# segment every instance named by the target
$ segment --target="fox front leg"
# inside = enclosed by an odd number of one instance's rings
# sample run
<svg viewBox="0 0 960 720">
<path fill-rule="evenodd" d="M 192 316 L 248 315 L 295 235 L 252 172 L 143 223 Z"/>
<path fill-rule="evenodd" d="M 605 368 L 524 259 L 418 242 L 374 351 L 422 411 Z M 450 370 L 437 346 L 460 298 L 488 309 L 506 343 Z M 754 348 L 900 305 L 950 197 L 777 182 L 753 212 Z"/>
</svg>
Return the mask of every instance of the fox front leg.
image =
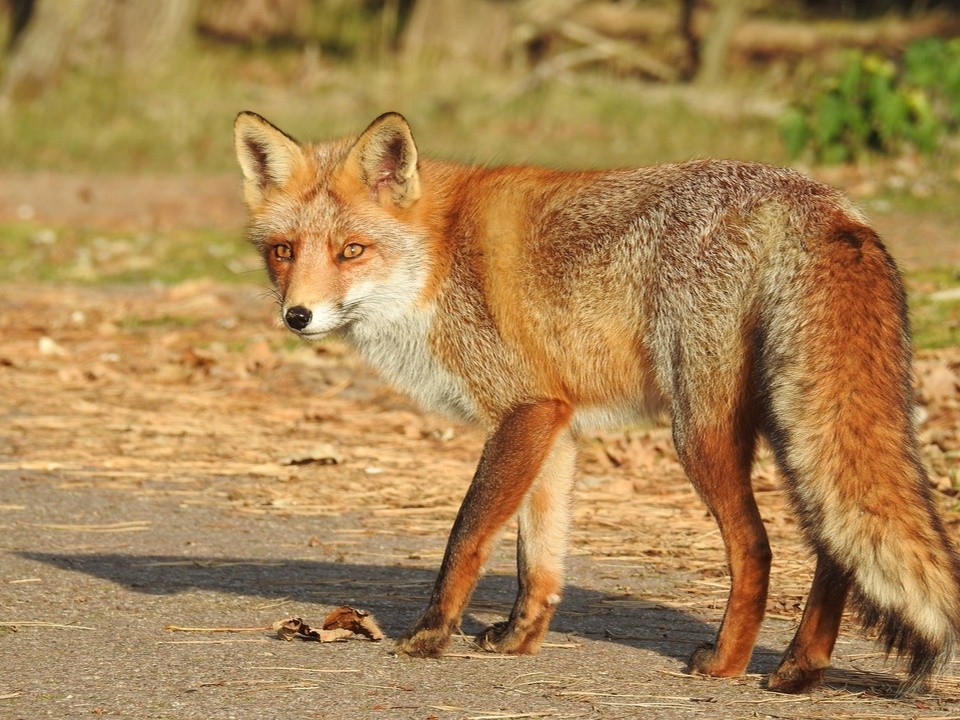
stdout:
<svg viewBox="0 0 960 720">
<path fill-rule="evenodd" d="M 576 450 L 574 438 L 568 430 L 559 434 L 536 479 L 521 506 L 518 517 L 519 529 L 517 547 L 519 591 L 514 607 L 508 620 L 489 627 L 477 637 L 477 643 L 486 650 L 517 654 L 532 654 L 538 651 L 546 634 L 550 621 L 562 596 L 564 567 L 570 519 L 570 498 L 573 484 Z"/>
<path fill-rule="evenodd" d="M 397 640 L 395 653 L 420 657 L 437 657 L 443 654 L 453 633 L 458 627 L 462 613 L 473 591 L 480 570 L 488 556 L 496 533 L 517 511 L 554 448 L 558 435 L 565 434 L 572 414 L 572 407 L 560 401 L 545 400 L 518 406 L 506 414 L 485 445 L 477 470 L 453 526 L 439 574 L 427 609 L 414 625 Z"/>
</svg>

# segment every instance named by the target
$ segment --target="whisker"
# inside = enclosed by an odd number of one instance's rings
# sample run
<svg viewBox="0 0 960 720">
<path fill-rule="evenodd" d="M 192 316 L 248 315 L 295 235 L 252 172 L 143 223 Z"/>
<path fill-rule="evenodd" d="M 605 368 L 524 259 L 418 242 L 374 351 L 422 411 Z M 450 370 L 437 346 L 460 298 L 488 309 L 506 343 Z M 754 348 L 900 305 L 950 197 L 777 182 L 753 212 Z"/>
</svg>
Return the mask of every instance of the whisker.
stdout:
<svg viewBox="0 0 960 720">
<path fill-rule="evenodd" d="M 280 293 L 277 289 L 260 285 L 265 291 L 256 296 L 258 300 L 272 297 L 278 306 L 282 306 L 283 299 Z"/>
</svg>

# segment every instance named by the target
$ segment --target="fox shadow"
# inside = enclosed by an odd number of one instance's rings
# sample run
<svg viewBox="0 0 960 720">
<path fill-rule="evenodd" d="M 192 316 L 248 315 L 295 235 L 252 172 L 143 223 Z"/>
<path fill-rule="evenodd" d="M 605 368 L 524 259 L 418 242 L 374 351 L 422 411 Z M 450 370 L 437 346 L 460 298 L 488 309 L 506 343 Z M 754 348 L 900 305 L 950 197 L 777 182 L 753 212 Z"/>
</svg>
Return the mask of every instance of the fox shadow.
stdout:
<svg viewBox="0 0 960 720">
<path fill-rule="evenodd" d="M 197 590 L 288 599 L 293 602 L 330 606 L 350 604 L 373 612 L 388 638 L 398 636 L 425 608 L 437 571 L 417 568 L 303 560 L 274 560 L 236 557 L 187 558 L 173 555 L 139 555 L 112 553 L 77 554 L 20 552 L 21 557 L 65 570 L 108 580 L 143 594 L 169 596 Z M 678 661 L 685 667 L 692 652 L 703 643 L 713 641 L 717 627 L 676 608 L 654 602 L 611 603 L 607 593 L 568 584 L 562 603 L 550 626 L 555 640 L 557 633 L 617 643 L 650 651 Z M 517 590 L 516 577 L 489 573 L 482 577 L 461 625 L 464 633 L 471 636 L 484 628 L 489 621 L 508 614 Z M 749 671 L 766 674 L 774 670 L 778 653 L 758 645 Z"/>
</svg>

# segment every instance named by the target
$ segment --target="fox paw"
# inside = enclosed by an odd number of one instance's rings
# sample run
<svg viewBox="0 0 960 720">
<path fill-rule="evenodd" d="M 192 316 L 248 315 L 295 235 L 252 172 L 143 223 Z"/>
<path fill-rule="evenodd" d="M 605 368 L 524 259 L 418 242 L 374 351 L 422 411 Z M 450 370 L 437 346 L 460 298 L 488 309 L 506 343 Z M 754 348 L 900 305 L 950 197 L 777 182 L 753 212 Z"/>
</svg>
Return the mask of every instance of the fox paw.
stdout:
<svg viewBox="0 0 960 720">
<path fill-rule="evenodd" d="M 713 677 L 731 677 L 740 675 L 744 672 L 746 661 L 733 663 L 728 659 L 722 658 L 712 643 L 705 643 L 695 650 L 688 663 L 688 672 Z"/>
<path fill-rule="evenodd" d="M 822 683 L 826 668 L 804 668 L 795 658 L 784 658 L 777 669 L 768 679 L 767 685 L 768 689 L 777 692 L 795 694 L 810 691 Z"/>
<path fill-rule="evenodd" d="M 475 642 L 483 649 L 492 652 L 508 652 L 505 641 L 506 637 L 509 633 L 509 623 L 506 621 L 502 621 L 493 624 L 481 631 L 475 638 Z"/>
<path fill-rule="evenodd" d="M 546 628 L 540 629 L 533 627 L 527 628 L 526 632 L 518 629 L 517 625 L 509 621 L 503 621 L 491 625 L 476 636 L 475 641 L 480 647 L 487 651 L 508 654 L 536 654 L 542 645 Z"/>
<path fill-rule="evenodd" d="M 688 673 L 712 676 L 711 669 L 716 660 L 716 651 L 714 645 L 710 643 L 704 643 L 697 648 L 691 656 L 688 662 Z"/>
<path fill-rule="evenodd" d="M 436 658 L 442 656 L 450 643 L 450 632 L 444 629 L 432 628 L 415 628 L 400 636 L 394 646 L 393 654 L 422 658 Z"/>
</svg>

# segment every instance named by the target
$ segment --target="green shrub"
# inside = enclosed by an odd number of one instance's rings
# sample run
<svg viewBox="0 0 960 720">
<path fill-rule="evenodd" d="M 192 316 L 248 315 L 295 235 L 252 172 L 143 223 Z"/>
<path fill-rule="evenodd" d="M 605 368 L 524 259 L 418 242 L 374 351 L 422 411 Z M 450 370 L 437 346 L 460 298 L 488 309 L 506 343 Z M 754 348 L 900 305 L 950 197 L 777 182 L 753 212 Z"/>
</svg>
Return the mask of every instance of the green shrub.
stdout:
<svg viewBox="0 0 960 720">
<path fill-rule="evenodd" d="M 907 47 L 899 64 L 874 54 L 850 53 L 842 70 L 824 81 L 813 93 L 792 105 L 782 117 L 781 132 L 788 152 L 793 158 L 810 151 L 814 160 L 821 163 L 839 163 L 851 161 L 870 153 L 897 154 L 909 147 L 926 154 L 936 152 L 944 136 L 957 128 L 960 115 L 960 41 L 928 38 L 913 43 Z"/>
<path fill-rule="evenodd" d="M 903 58 L 904 78 L 907 83 L 928 91 L 939 114 L 947 125 L 947 130 L 955 130 L 960 124 L 960 39 L 942 40 L 938 38 L 926 38 L 913 43 L 906 48 Z"/>
</svg>

